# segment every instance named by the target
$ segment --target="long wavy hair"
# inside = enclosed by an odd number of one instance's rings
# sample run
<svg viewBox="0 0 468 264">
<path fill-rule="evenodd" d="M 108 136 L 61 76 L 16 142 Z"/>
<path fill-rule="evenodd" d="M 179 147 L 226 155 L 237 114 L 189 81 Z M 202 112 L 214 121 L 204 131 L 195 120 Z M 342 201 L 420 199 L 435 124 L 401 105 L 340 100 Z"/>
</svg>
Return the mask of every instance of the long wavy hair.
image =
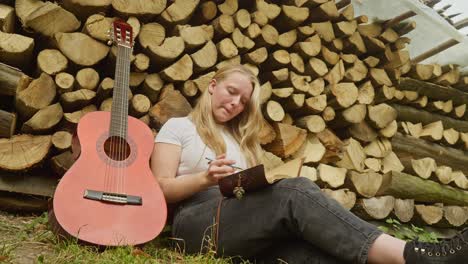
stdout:
<svg viewBox="0 0 468 264">
<path fill-rule="evenodd" d="M 263 122 L 263 117 L 260 107 L 260 85 L 256 76 L 247 68 L 241 65 L 231 65 L 221 69 L 215 74 L 213 78 L 218 83 L 227 78 L 230 74 L 239 73 L 249 78 L 253 88 L 251 96 L 243 111 L 238 115 L 224 124 L 228 131 L 239 144 L 240 149 L 244 156 L 248 165 L 253 166 L 258 164 L 262 154 L 262 150 L 258 138 Z M 196 127 L 197 131 L 204 143 L 218 155 L 222 154 L 226 152 L 226 146 L 219 127 L 216 122 L 212 111 L 211 96 L 207 87 L 200 97 L 195 107 L 189 116 Z"/>
</svg>

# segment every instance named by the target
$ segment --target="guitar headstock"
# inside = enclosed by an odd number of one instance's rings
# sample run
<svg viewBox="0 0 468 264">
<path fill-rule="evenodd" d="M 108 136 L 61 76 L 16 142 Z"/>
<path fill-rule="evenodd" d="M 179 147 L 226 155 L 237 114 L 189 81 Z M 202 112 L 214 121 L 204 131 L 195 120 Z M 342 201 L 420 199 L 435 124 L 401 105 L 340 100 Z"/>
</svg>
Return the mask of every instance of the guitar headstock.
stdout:
<svg viewBox="0 0 468 264">
<path fill-rule="evenodd" d="M 117 20 L 113 22 L 111 31 L 112 31 L 110 35 L 112 42 L 116 43 L 116 45 L 119 45 L 131 48 L 133 47 L 133 34 L 132 27 L 127 23 L 121 20 Z"/>
</svg>

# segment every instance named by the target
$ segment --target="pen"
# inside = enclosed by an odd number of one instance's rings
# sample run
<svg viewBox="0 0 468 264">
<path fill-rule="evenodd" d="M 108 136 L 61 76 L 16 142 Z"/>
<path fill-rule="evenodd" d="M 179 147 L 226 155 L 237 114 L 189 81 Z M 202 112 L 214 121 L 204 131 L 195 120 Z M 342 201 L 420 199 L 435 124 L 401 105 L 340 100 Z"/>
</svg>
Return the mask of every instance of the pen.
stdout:
<svg viewBox="0 0 468 264">
<path fill-rule="evenodd" d="M 235 169 L 242 170 L 243 170 L 245 169 L 232 165 L 226 165 Z M 207 157 L 204 158 L 206 159 L 210 162 L 207 163 L 209 164 L 214 160 Z"/>
</svg>

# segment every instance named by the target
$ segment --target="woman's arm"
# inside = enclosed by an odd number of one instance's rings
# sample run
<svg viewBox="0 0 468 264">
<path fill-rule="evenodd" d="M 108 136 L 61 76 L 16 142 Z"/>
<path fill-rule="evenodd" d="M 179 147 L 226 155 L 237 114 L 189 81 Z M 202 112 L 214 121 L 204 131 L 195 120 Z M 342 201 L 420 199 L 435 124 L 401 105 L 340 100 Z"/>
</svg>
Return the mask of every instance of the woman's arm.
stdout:
<svg viewBox="0 0 468 264">
<path fill-rule="evenodd" d="M 232 173 L 234 169 L 225 165 L 233 165 L 235 161 L 224 159 L 224 155 L 218 156 L 216 160 L 210 163 L 210 165 L 207 171 L 191 174 L 182 175 L 175 177 L 179 166 L 181 154 L 181 147 L 175 144 L 163 143 L 155 143 L 151 159 L 151 169 L 158 181 L 161 187 L 167 202 L 170 203 L 174 203 L 183 200 L 204 189 L 217 183 L 218 178 Z"/>
</svg>

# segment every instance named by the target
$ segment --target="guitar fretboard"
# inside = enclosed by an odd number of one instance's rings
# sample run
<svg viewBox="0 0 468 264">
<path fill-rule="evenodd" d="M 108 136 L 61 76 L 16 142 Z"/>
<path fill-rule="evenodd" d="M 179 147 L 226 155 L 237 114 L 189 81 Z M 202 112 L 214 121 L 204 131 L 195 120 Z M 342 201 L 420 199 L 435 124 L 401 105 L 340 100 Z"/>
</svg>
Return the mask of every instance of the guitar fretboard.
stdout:
<svg viewBox="0 0 468 264">
<path fill-rule="evenodd" d="M 128 97 L 129 82 L 130 70 L 130 57 L 132 50 L 131 48 L 123 45 L 117 45 L 117 58 L 115 74 L 115 79 L 113 93 L 113 99 L 111 113 L 110 136 L 118 136 L 122 138 L 127 138 L 127 133 Z"/>
</svg>

